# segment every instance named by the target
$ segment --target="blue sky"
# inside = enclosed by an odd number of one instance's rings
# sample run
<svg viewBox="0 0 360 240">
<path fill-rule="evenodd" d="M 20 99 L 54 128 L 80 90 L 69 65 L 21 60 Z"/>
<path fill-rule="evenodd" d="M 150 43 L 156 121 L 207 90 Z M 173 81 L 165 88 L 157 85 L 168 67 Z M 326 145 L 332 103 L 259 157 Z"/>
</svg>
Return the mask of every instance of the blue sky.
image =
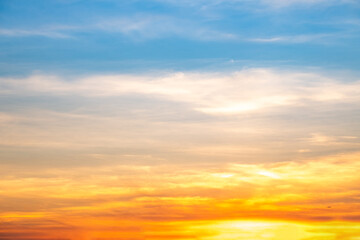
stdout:
<svg viewBox="0 0 360 240">
<path fill-rule="evenodd" d="M 281 66 L 304 67 L 320 67 L 324 69 L 339 69 L 356 70 L 360 64 L 360 5 L 357 1 L 335 0 L 299 0 L 285 1 L 281 0 L 271 1 L 264 0 L 250 1 L 244 0 L 176 1 L 168 0 L 90 1 L 62 0 L 54 1 L 34 0 L 30 1 L 18 0 L 2 0 L 0 6 L 1 20 L 0 31 L 0 74 L 5 75 L 29 74 L 35 71 L 46 72 L 65 72 L 85 74 L 92 72 L 131 72 L 161 70 L 218 70 L 237 69 L 243 67 L 277 67 Z"/>
</svg>

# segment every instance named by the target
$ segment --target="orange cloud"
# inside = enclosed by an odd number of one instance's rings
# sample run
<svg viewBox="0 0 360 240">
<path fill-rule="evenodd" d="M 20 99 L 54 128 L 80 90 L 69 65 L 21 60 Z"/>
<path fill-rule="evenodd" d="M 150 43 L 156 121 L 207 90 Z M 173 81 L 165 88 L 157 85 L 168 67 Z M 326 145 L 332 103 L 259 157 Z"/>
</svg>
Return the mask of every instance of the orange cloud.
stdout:
<svg viewBox="0 0 360 240">
<path fill-rule="evenodd" d="M 285 162 L 266 164 L 228 164 L 207 166 L 195 165 L 191 168 L 177 165 L 91 167 L 72 170 L 46 170 L 45 177 L 19 177 L 3 176 L 0 182 L 1 190 L 1 239 L 158 239 L 227 239 L 251 237 L 262 239 L 286 239 L 291 228 L 299 233 L 299 237 L 294 239 L 344 239 L 355 240 L 360 233 L 359 223 L 360 195 L 358 170 L 360 166 L 358 153 L 345 155 L 339 155 L 300 162 Z"/>
</svg>

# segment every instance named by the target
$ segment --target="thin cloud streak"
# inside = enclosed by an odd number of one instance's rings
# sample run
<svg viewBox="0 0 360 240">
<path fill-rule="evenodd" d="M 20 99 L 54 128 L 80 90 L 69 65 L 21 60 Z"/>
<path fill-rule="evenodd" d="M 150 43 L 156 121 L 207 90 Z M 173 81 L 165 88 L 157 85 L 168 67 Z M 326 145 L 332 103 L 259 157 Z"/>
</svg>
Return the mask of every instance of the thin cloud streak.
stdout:
<svg viewBox="0 0 360 240">
<path fill-rule="evenodd" d="M 45 27 L 39 27 L 35 29 L 19 29 L 15 28 L 9 29 L 0 29 L 0 35 L 11 37 L 20 37 L 39 36 L 51 38 L 76 38 L 79 33 L 117 33 L 130 38 L 135 41 L 140 41 L 163 38 L 176 37 L 201 41 L 225 41 L 238 39 L 237 34 L 223 32 L 204 25 L 194 20 L 187 20 L 165 15 L 139 15 L 102 20 L 88 25 L 76 25 Z"/>
<path fill-rule="evenodd" d="M 303 5 L 303 6 L 322 5 L 328 6 L 329 5 L 348 5 L 346 4 L 356 5 L 358 2 L 351 0 L 255 0 L 249 5 L 256 8 L 260 5 L 269 7 L 265 10 L 281 9 L 285 9 L 289 7 Z M 156 1 L 175 5 L 185 7 L 195 7 L 203 9 L 208 9 L 214 7 L 231 7 L 242 6 L 250 3 L 248 0 L 197 0 L 193 1 L 189 0 L 182 1 L 170 0 L 156 0 Z"/>
<path fill-rule="evenodd" d="M 304 34 L 299 34 L 295 35 L 260 37 L 254 36 L 250 38 L 244 37 L 243 33 L 219 30 L 207 25 L 198 19 L 183 19 L 179 17 L 164 15 L 136 14 L 136 15 L 104 19 L 96 22 L 83 25 L 76 24 L 70 25 L 39 26 L 35 28 L 30 28 L 26 29 L 20 28 L 0 28 L 0 35 L 10 37 L 25 37 L 38 36 L 57 39 L 76 39 L 81 38 L 80 33 L 102 34 L 115 33 L 129 38 L 133 41 L 145 41 L 155 39 L 161 39 L 175 37 L 199 41 L 235 42 L 239 43 L 244 42 L 269 43 L 286 43 L 290 44 L 309 43 L 320 43 L 329 42 L 330 39 L 335 40 L 340 37 L 346 37 L 344 33 Z M 342 23 L 348 25 L 348 22 Z M 338 22 L 333 23 L 338 25 Z"/>
<path fill-rule="evenodd" d="M 154 39 L 160 39 L 172 37 L 177 37 L 201 41 L 218 41 L 241 42 L 272 43 L 285 43 L 289 44 L 310 43 L 322 43 L 339 38 L 334 34 L 307 34 L 289 36 L 261 37 L 245 38 L 236 33 L 218 31 L 205 26 L 199 25 L 193 22 L 170 18 L 166 16 L 147 16 L 145 17 L 138 17 L 114 19 L 99 22 L 91 26 L 67 26 L 63 28 L 55 29 L 40 28 L 40 30 L 36 29 L 0 29 L 0 35 L 11 37 L 25 37 L 38 36 L 57 39 L 77 39 L 78 33 L 86 33 L 99 31 L 105 33 L 118 33 L 132 39 L 134 41 L 144 41 Z"/>
<path fill-rule="evenodd" d="M 202 41 L 231 40 L 238 39 L 235 34 L 217 31 L 191 20 L 185 20 L 164 15 L 138 15 L 138 16 L 119 18 L 105 20 L 95 24 L 93 29 L 108 32 L 118 32 L 130 37 L 135 40 L 141 40 L 161 38 L 171 37 L 174 36 Z"/>
<path fill-rule="evenodd" d="M 79 29 L 79 27 L 71 26 L 59 25 L 55 25 L 57 26 L 47 27 L 39 27 L 35 29 L 21 29 L 11 28 L 13 29 L 7 28 L 0 28 L 0 35 L 6 36 L 9 37 L 21 37 L 38 36 L 57 39 L 63 39 L 74 38 L 74 36 L 72 32 Z"/>
<path fill-rule="evenodd" d="M 264 43 L 285 43 L 289 44 L 308 43 L 323 43 L 330 39 L 334 39 L 335 35 L 333 34 L 313 34 L 309 35 L 305 35 L 285 36 L 279 36 L 267 38 L 252 38 L 247 40 L 251 42 Z"/>
<path fill-rule="evenodd" d="M 70 35 L 58 32 L 42 30 L 31 30 L 11 29 L 0 29 L 0 35 L 12 37 L 20 37 L 35 36 L 39 36 L 51 38 L 71 38 L 71 36 Z"/>
</svg>

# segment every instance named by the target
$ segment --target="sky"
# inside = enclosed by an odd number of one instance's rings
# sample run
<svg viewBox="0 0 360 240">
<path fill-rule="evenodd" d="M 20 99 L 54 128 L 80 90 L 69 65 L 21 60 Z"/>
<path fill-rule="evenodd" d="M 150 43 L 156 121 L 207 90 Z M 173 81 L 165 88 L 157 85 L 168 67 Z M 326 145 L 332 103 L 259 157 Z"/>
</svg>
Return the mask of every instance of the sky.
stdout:
<svg viewBox="0 0 360 240">
<path fill-rule="evenodd" d="M 235 240 L 360 240 L 360 233 L 360 58 L 360 2 L 355 0 L 128 0 L 0 0 L 0 240 Z"/>
</svg>

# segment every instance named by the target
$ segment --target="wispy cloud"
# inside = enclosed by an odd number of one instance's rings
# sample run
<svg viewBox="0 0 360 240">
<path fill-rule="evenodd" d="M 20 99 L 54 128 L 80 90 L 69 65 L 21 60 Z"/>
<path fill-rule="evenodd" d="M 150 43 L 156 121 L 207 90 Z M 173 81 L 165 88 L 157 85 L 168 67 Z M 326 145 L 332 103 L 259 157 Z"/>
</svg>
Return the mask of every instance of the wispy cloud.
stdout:
<svg viewBox="0 0 360 240">
<path fill-rule="evenodd" d="M 309 35 L 304 35 L 284 36 L 280 36 L 265 38 L 253 38 L 247 40 L 251 42 L 266 43 L 287 43 L 291 44 L 298 43 L 323 43 L 329 39 L 333 38 L 336 35 L 332 34 L 307 34 Z"/>
<path fill-rule="evenodd" d="M 260 2 L 267 5 L 272 7 L 279 8 L 288 7 L 294 5 L 306 5 L 325 4 L 341 4 L 346 3 L 345 1 L 341 0 L 300 0 L 260 0 Z"/>
<path fill-rule="evenodd" d="M 138 15 L 136 16 L 119 18 L 109 19 L 96 23 L 93 27 L 95 29 L 107 32 L 118 32 L 138 40 L 169 37 L 173 36 L 198 40 L 229 40 L 238 38 L 234 34 L 218 31 L 203 25 L 193 20 L 186 20 L 174 17 L 163 15 Z"/>
<path fill-rule="evenodd" d="M 73 35 L 68 31 L 73 31 L 79 27 L 71 26 L 65 26 L 55 25 L 57 26 L 47 27 L 41 27 L 29 29 L 7 28 L 0 28 L 0 35 L 12 37 L 19 37 L 38 36 L 50 38 L 73 38 Z"/>
<path fill-rule="evenodd" d="M 253 1 L 243 0 L 207 0 L 209 1 L 201 0 L 190 1 L 186 0 L 185 1 L 167 0 L 157 0 L 155 1 L 163 2 L 180 6 L 189 7 L 197 7 L 202 6 L 203 9 L 207 9 L 209 8 L 222 6 L 227 7 L 242 6 L 246 5 L 254 7 L 258 7 L 260 3 L 260 5 L 265 5 L 271 8 L 284 8 L 289 7 L 295 5 L 300 6 L 298 5 L 303 5 L 307 6 L 312 5 L 319 5 L 323 4 L 327 5 L 342 4 L 357 4 L 357 2 L 353 0 L 257 0 Z"/>
<path fill-rule="evenodd" d="M 257 37 L 249 38 L 241 36 L 237 33 L 227 32 L 216 30 L 208 26 L 199 23 L 193 20 L 184 20 L 172 17 L 160 15 L 143 15 L 139 16 L 135 16 L 102 20 L 96 23 L 82 26 L 80 25 L 67 26 L 39 27 L 36 29 L 0 29 L 0 35 L 11 37 L 24 37 L 39 36 L 49 38 L 58 38 L 62 39 L 73 38 L 75 39 L 79 33 L 97 33 L 101 34 L 106 33 L 119 34 L 128 38 L 134 41 L 144 41 L 154 39 L 164 39 L 174 37 L 200 41 L 245 42 L 268 43 L 285 43 L 289 44 L 310 43 L 320 43 L 329 42 L 329 40 L 337 38 L 336 34 L 306 34 L 266 37 Z"/>
<path fill-rule="evenodd" d="M 249 41 L 261 43 L 266 43 L 283 42 L 292 43 L 317 42 L 338 34 L 308 34 L 303 32 L 299 32 L 293 35 L 282 35 L 262 36 L 260 37 L 255 34 L 248 34 L 246 25 L 242 25 L 239 21 L 239 28 L 220 28 L 218 23 L 223 23 L 226 27 L 229 20 L 226 16 L 227 9 L 242 9 L 242 8 L 258 10 L 277 9 L 282 9 L 290 6 L 302 4 L 308 5 L 319 4 L 352 4 L 352 1 L 338 0 L 291 0 L 287 1 L 281 0 L 276 0 L 272 1 L 266 0 L 249 1 L 245 0 L 176 1 L 170 0 L 161 0 L 156 2 L 185 6 L 185 8 L 190 7 L 206 11 L 206 9 L 212 9 L 211 11 L 219 12 L 218 17 L 212 18 L 208 18 L 206 14 L 200 14 L 196 16 L 186 11 L 185 13 L 177 12 L 171 15 L 162 13 L 155 11 L 142 11 L 109 16 L 99 16 L 80 22 L 73 21 L 63 25 L 47 25 L 46 23 L 34 26 L 26 24 L 27 27 L 11 25 L 0 29 L 0 35 L 11 37 L 21 37 L 40 36 L 50 38 L 75 38 L 81 35 L 81 33 L 102 35 L 108 33 L 118 34 L 138 41 L 176 37 L 181 38 L 202 41 L 225 41 L 244 42 Z M 254 17 L 257 13 L 251 11 L 246 13 L 244 17 L 241 21 Z M 239 31 L 239 29 L 244 29 L 244 31 Z"/>
<path fill-rule="evenodd" d="M 190 19 L 186 20 L 172 16 L 162 15 L 139 15 L 121 17 L 102 20 L 84 25 L 69 25 L 41 26 L 34 28 L 29 28 L 25 29 L 19 28 L 4 28 L 0 29 L 0 35 L 12 37 L 21 37 L 40 36 L 50 38 L 75 38 L 78 33 L 117 33 L 129 37 L 133 40 L 141 41 L 151 39 L 165 38 L 172 37 L 177 37 L 202 41 L 225 40 L 233 40 L 238 38 L 235 34 L 220 31 Z"/>
<path fill-rule="evenodd" d="M 31 30 L 11 29 L 0 29 L 0 35 L 7 36 L 15 37 L 34 36 L 39 36 L 51 38 L 69 38 L 70 36 L 66 34 L 58 32 L 42 30 Z"/>
<path fill-rule="evenodd" d="M 2 86 L 0 90 L 3 93 L 15 94 L 19 93 L 28 94 L 34 93 L 49 94 L 75 94 L 94 97 L 117 96 L 129 94 L 142 94 L 172 101 L 184 102 L 191 105 L 194 109 L 205 113 L 224 114 L 235 114 L 243 112 L 255 111 L 271 107 L 294 106 L 303 104 L 307 101 L 324 102 L 353 102 L 359 100 L 358 90 L 360 86 L 359 81 L 346 83 L 322 75 L 311 73 L 303 73 L 279 72 L 268 69 L 250 69 L 228 74 L 216 73 L 212 74 L 200 73 L 176 73 L 162 76 L 120 75 L 94 76 L 67 81 L 55 76 L 33 76 L 23 79 L 15 79 L 1 78 Z"/>
</svg>

